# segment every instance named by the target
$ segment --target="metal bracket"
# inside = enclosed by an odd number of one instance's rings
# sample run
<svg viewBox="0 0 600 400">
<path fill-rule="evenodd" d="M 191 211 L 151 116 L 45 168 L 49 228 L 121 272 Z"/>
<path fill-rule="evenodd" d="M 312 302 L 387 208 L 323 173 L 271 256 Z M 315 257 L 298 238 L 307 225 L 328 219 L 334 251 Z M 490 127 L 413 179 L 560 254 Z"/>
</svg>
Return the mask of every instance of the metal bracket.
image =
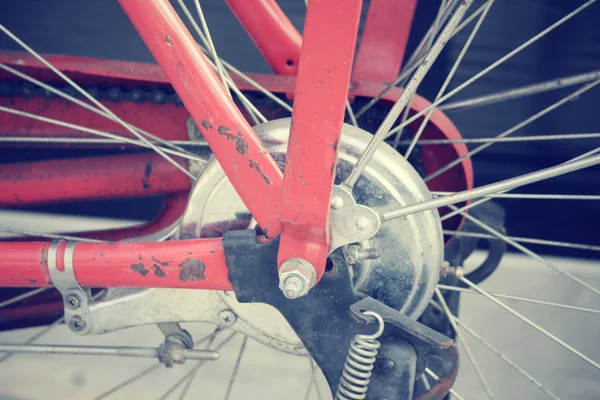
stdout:
<svg viewBox="0 0 600 400">
<path fill-rule="evenodd" d="M 83 289 L 76 279 L 73 267 L 73 260 L 75 241 L 53 240 L 48 251 L 48 270 L 53 284 L 63 297 L 64 307 L 64 318 L 65 322 L 73 332 L 83 335 L 89 333 L 93 326 L 89 308 L 92 302 L 91 293 L 90 289 Z M 63 262 L 59 263 L 59 250 L 63 245 L 65 243 L 64 249 Z M 59 265 L 63 266 L 62 270 L 59 269 Z"/>
<path fill-rule="evenodd" d="M 439 379 L 429 391 L 420 396 L 419 400 L 441 398 L 453 384 L 458 366 L 458 355 L 453 341 L 392 308 L 354 291 L 342 252 L 338 250 L 329 256 L 335 267 L 305 296 L 291 300 L 286 298 L 278 287 L 279 278 L 275 267 L 279 242 L 277 238 L 267 243 L 257 242 L 256 231 L 235 231 L 224 234 L 225 257 L 238 302 L 244 303 L 266 303 L 274 307 L 282 313 L 322 371 L 329 384 L 332 394 L 336 391 L 341 378 L 348 348 L 354 335 L 373 331 L 366 320 L 355 315 L 355 311 L 370 310 L 379 314 L 390 326 L 383 335 L 388 339 L 382 341 L 380 351 L 385 358 L 389 358 L 397 365 L 404 365 L 407 372 L 415 371 L 417 377 L 422 373 L 429 358 L 434 357 L 442 361 L 443 369 Z M 385 369 L 374 369 L 369 388 L 389 399 L 404 398 L 403 393 L 411 393 L 413 382 L 405 382 L 404 386 L 388 384 L 393 375 L 388 375 Z M 418 356 L 414 367 L 405 363 L 404 356 L 412 351 Z"/>
<path fill-rule="evenodd" d="M 356 204 L 353 196 L 350 190 L 344 187 L 336 185 L 332 187 L 332 192 L 329 216 L 330 222 L 330 244 L 329 253 L 345 245 L 352 243 L 357 243 L 369 239 L 377 233 L 381 225 L 381 219 L 379 213 L 366 206 Z"/>
</svg>

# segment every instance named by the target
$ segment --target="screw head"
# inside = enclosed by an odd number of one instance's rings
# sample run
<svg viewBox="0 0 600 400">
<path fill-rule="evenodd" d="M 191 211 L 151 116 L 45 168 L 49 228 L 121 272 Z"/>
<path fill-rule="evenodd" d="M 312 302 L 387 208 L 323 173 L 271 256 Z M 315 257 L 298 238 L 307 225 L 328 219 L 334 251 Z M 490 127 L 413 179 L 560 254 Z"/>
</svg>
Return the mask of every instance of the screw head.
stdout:
<svg viewBox="0 0 600 400">
<path fill-rule="evenodd" d="M 69 322 L 69 327 L 72 331 L 76 332 L 80 332 L 84 330 L 86 326 L 86 324 L 82 317 L 78 315 L 74 315 Z"/>
<path fill-rule="evenodd" d="M 382 358 L 378 360 L 377 365 L 378 371 L 383 374 L 387 374 L 391 372 L 395 369 L 395 362 L 388 358 Z"/>
<path fill-rule="evenodd" d="M 219 316 L 220 324 L 223 326 L 228 327 L 232 326 L 237 320 L 237 317 L 234 312 L 228 309 L 227 309 L 220 311 Z"/>
<path fill-rule="evenodd" d="M 361 216 L 355 221 L 355 225 L 357 229 L 361 230 L 365 230 L 366 229 L 370 226 L 370 222 L 369 219 L 363 216 Z"/>
<path fill-rule="evenodd" d="M 66 297 L 65 305 L 70 309 L 75 309 L 79 308 L 81 304 L 81 300 L 77 294 L 71 294 Z"/>
<path fill-rule="evenodd" d="M 330 207 L 333 209 L 339 209 L 344 206 L 344 202 L 342 198 L 338 196 L 334 196 L 333 198 L 332 196 Z"/>
</svg>

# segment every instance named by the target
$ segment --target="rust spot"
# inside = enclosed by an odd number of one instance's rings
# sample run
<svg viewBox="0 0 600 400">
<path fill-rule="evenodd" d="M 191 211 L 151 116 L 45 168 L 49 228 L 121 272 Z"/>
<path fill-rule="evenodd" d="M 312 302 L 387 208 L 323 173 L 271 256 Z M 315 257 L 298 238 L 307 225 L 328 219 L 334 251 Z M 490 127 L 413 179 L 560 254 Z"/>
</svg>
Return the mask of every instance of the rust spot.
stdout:
<svg viewBox="0 0 600 400">
<path fill-rule="evenodd" d="M 159 265 L 155 264 L 154 267 L 154 275 L 158 277 L 159 278 L 166 278 L 167 274 L 161 269 Z"/>
<path fill-rule="evenodd" d="M 29 282 L 33 284 L 35 284 L 37 281 L 34 279 L 29 279 Z"/>
<path fill-rule="evenodd" d="M 142 180 L 142 184 L 144 189 L 148 189 L 150 186 L 149 180 L 152 172 L 152 162 L 150 161 L 146 163 L 144 172 L 144 176 Z"/>
<path fill-rule="evenodd" d="M 339 137 L 335 142 L 332 147 L 334 151 L 337 151 L 339 144 L 339 139 L 340 141 Z"/>
<path fill-rule="evenodd" d="M 140 261 L 144 260 L 143 259 L 141 255 L 138 255 L 139 262 Z"/>
<path fill-rule="evenodd" d="M 248 145 L 246 141 L 242 139 L 242 133 L 238 131 L 237 136 L 230 133 L 231 128 L 224 126 L 219 126 L 218 131 L 219 134 L 226 137 L 227 139 L 235 142 L 236 150 L 239 154 L 243 155 L 247 154 L 248 150 Z"/>
<path fill-rule="evenodd" d="M 40 266 L 47 268 L 48 258 L 48 254 L 49 244 L 43 244 L 41 248 L 40 262 Z"/>
<path fill-rule="evenodd" d="M 213 124 L 210 121 L 206 120 L 202 120 L 201 123 L 202 128 L 207 129 L 211 129 L 213 128 Z"/>
<path fill-rule="evenodd" d="M 206 280 L 205 271 L 205 263 L 195 258 L 187 258 L 184 262 L 178 265 L 180 269 L 179 276 L 179 281 L 185 281 Z"/>
<path fill-rule="evenodd" d="M 130 266 L 131 270 L 138 273 L 143 276 L 146 276 L 149 272 L 150 271 L 146 269 L 142 263 L 137 263 L 139 264 L 133 264 Z"/>
<path fill-rule="evenodd" d="M 155 263 L 159 265 L 165 267 L 163 266 L 167 266 L 172 262 L 170 261 L 166 261 L 164 262 L 157 259 L 153 257 L 151 257 L 151 260 Z"/>
<path fill-rule="evenodd" d="M 260 173 L 263 179 L 268 186 L 269 184 L 270 186 L 271 182 L 267 176 L 265 175 L 260 166 L 260 165 L 252 160 L 249 160 L 249 167 L 254 169 Z"/>
<path fill-rule="evenodd" d="M 168 34 L 166 34 L 165 37 L 165 42 L 168 44 L 166 45 L 173 46 L 174 44 L 174 43 Z"/>
</svg>

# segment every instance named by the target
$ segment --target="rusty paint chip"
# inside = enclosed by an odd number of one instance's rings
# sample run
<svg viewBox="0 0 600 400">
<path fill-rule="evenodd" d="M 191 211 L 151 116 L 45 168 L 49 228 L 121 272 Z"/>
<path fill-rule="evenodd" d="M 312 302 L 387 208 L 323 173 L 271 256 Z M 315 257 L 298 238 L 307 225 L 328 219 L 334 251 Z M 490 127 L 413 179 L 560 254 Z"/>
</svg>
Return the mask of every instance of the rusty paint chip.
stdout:
<svg viewBox="0 0 600 400">
<path fill-rule="evenodd" d="M 229 140 L 235 141 L 236 150 L 239 154 L 243 155 L 247 154 L 248 150 L 248 145 L 246 141 L 241 137 L 243 136 L 239 130 L 237 136 L 230 133 L 231 128 L 224 126 L 218 126 L 218 133 L 223 136 L 224 136 Z"/>
<path fill-rule="evenodd" d="M 206 266 L 205 263 L 195 258 L 187 258 L 184 262 L 178 265 L 180 269 L 179 276 L 179 281 L 185 281 L 206 280 L 205 271 Z"/>
<path fill-rule="evenodd" d="M 207 129 L 211 129 L 213 128 L 213 124 L 210 121 L 206 120 L 202 120 L 201 123 L 202 128 Z"/>
<path fill-rule="evenodd" d="M 252 160 L 249 160 L 249 167 L 254 169 L 259 172 L 263 179 L 267 185 L 270 185 L 271 183 L 270 179 L 265 175 L 260 166 L 260 165 Z"/>
<path fill-rule="evenodd" d="M 155 264 L 154 267 L 154 275 L 158 277 L 159 278 L 166 278 L 167 276 L 167 275 L 160 267 L 160 266 Z"/>
<path fill-rule="evenodd" d="M 139 264 L 132 264 L 130 267 L 131 270 L 138 273 L 143 276 L 146 276 L 150 271 L 146 269 L 142 263 L 137 263 Z"/>
<path fill-rule="evenodd" d="M 165 37 L 165 41 L 169 46 L 173 46 L 174 44 L 174 43 L 168 34 L 166 34 Z"/>
</svg>

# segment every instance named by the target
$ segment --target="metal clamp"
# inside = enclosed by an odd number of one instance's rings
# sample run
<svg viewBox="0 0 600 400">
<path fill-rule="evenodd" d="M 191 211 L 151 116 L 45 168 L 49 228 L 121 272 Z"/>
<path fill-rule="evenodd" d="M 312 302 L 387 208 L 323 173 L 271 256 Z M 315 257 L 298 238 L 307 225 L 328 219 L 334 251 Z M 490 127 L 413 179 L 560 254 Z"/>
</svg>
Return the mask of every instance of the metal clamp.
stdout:
<svg viewBox="0 0 600 400">
<path fill-rule="evenodd" d="M 66 242 L 63 240 L 53 240 L 49 248 L 48 255 L 48 270 L 53 284 L 63 297 L 64 307 L 64 318 L 65 322 L 73 332 L 83 335 L 89 333 L 92 327 L 92 319 L 89 311 L 89 307 L 92 301 L 90 289 L 85 289 L 80 286 L 76 279 L 73 266 L 74 247 L 77 242 Z M 59 247 L 65 242 L 64 258 L 62 264 L 64 267 L 61 271 L 58 266 Z"/>
</svg>

